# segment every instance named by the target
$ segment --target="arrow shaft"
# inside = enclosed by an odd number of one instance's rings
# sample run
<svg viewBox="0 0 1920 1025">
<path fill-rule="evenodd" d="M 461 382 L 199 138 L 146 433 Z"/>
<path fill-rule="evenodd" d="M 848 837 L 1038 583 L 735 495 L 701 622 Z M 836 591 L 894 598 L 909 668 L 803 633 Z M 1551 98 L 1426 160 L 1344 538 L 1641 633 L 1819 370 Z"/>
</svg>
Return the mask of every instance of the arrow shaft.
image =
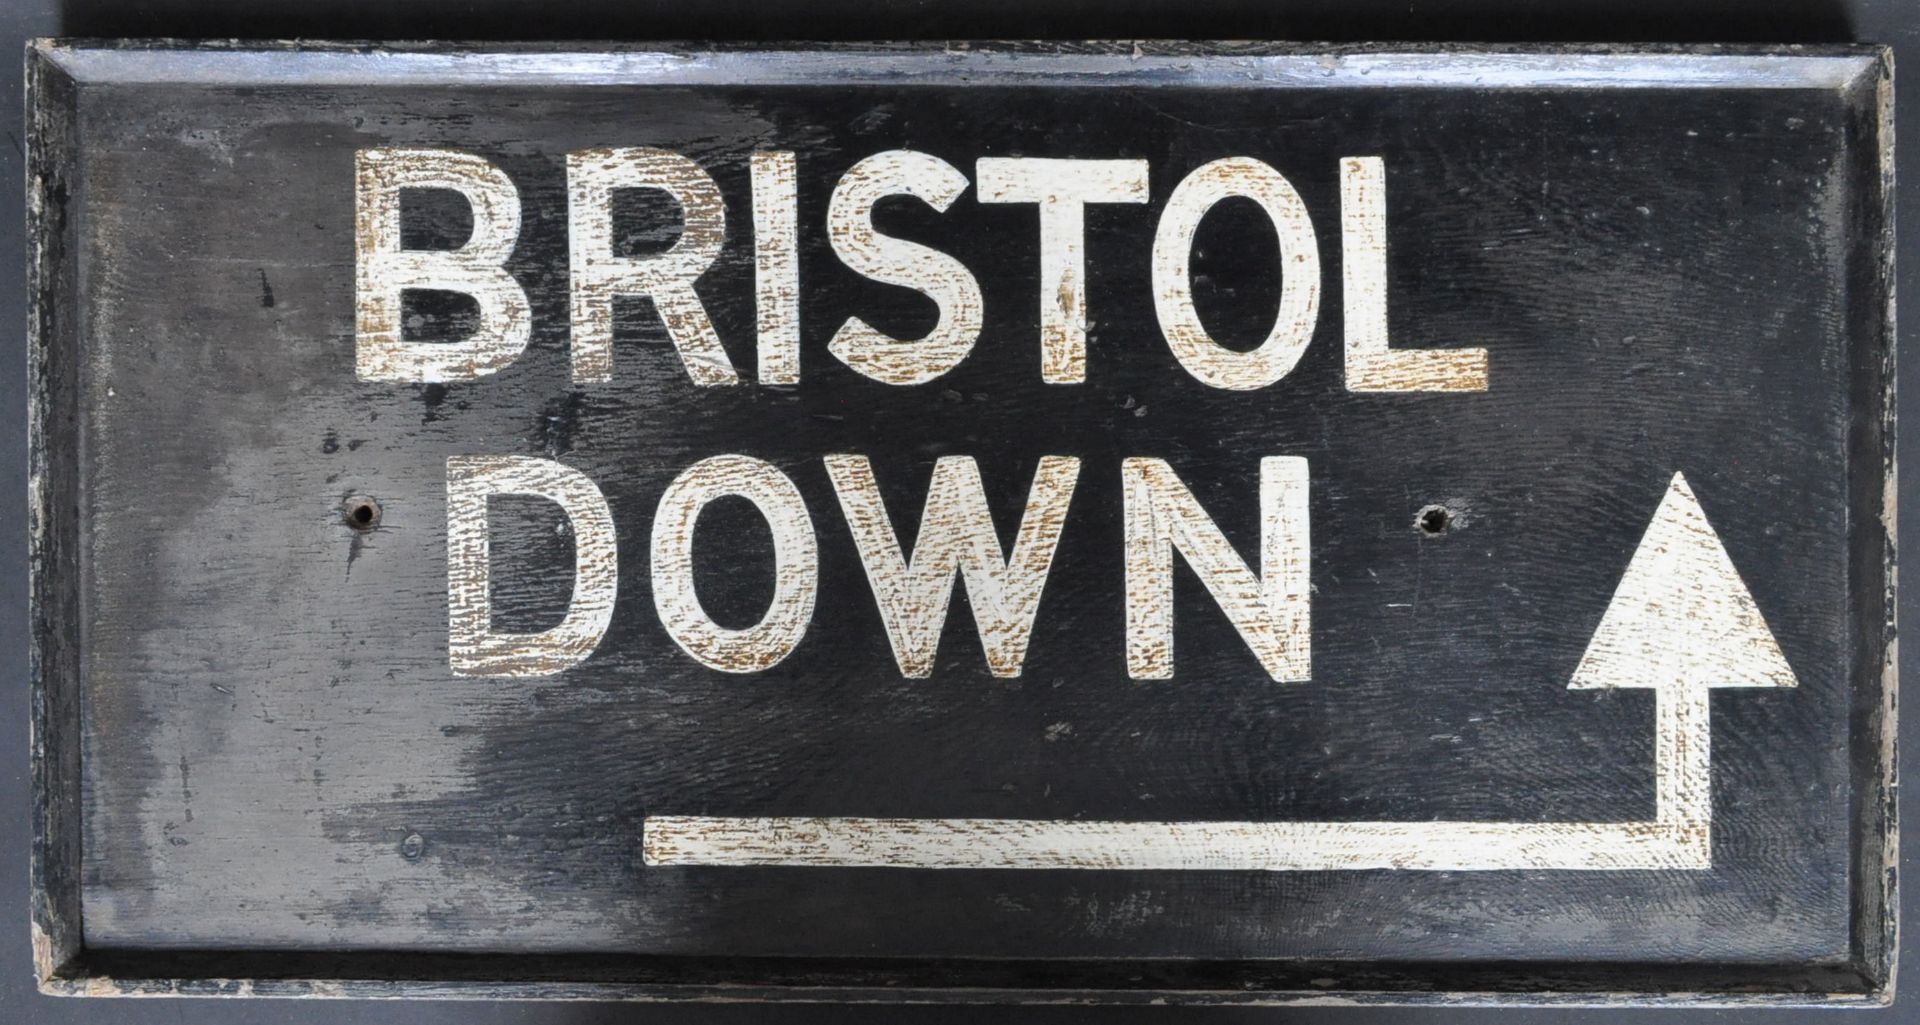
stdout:
<svg viewBox="0 0 1920 1025">
<path fill-rule="evenodd" d="M 1697 847 L 1705 858 L 1709 844 L 1712 812 L 1711 787 L 1711 738 L 1709 693 L 1705 687 L 1664 687 L 1656 690 L 1655 728 L 1656 822 L 1674 829 L 1682 842 Z"/>
<path fill-rule="evenodd" d="M 891 867 L 952 869 L 1315 870 L 1652 870 L 1709 868 L 1711 810 L 1710 709 L 1705 688 L 1656 689 L 1655 738 L 1656 814 L 1652 822 L 1486 822 L 1482 821 L 1124 822 L 974 818 L 748 817 L 654 816 L 643 822 L 643 859 L 649 865 Z"/>
<path fill-rule="evenodd" d="M 1511 870 L 1534 869 L 1640 870 L 1705 868 L 1677 829 L 1658 823 L 1338 822 L 1100 822 L 1051 820 L 658 816 L 644 821 L 644 860 L 651 865 L 679 865 L 1029 869 L 1237 870 Z"/>
</svg>

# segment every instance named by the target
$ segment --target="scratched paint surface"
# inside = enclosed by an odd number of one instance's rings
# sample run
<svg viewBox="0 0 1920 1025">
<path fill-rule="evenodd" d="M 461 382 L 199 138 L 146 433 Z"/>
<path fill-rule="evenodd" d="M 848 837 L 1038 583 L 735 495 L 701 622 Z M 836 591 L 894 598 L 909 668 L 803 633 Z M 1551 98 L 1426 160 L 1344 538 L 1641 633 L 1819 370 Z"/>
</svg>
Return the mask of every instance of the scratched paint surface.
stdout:
<svg viewBox="0 0 1920 1025">
<path fill-rule="evenodd" d="M 900 87 L 527 87 L 100 87 L 82 100 L 88 348 L 84 907 L 88 942 L 108 946 L 570 950 L 816 955 L 1659 960 L 1817 959 L 1846 952 L 1851 639 L 1847 520 L 1850 327 L 1868 316 L 1845 288 L 1867 150 L 1857 109 L 1833 92 Z M 1138 820 L 1644 821 L 1655 811 L 1653 695 L 1566 687 L 1674 471 L 1684 471 L 1800 684 L 1713 697 L 1713 867 L 1666 873 L 1016 873 L 646 867 L 639 837 L 647 814 Z M 845 270 L 825 240 L 828 191 L 858 159 L 896 147 L 933 152 L 970 174 L 981 155 L 1147 158 L 1150 202 L 1088 208 L 1085 383 L 1042 381 L 1034 207 L 959 199 L 942 214 L 901 200 L 875 213 L 883 228 L 953 253 L 980 279 L 982 340 L 955 370 L 923 386 L 892 387 L 855 375 L 826 351 L 848 316 L 905 335 L 934 327 L 932 303 Z M 465 148 L 502 167 L 523 198 L 522 238 L 508 264 L 533 303 L 530 349 L 480 383 L 420 387 L 354 381 L 354 151 L 387 145 Z M 448 656 L 446 459 L 514 452 L 564 461 L 600 486 L 618 527 L 619 592 L 606 638 L 588 661 L 552 680 L 455 677 Z M 1181 176 L 1209 161 L 1243 154 L 1285 173 L 1314 223 L 1323 280 L 1315 339 L 1292 374 L 1259 391 L 1212 389 L 1182 371 L 1157 326 L 1151 282 L 1153 223 Z M 823 457 L 865 455 L 899 541 L 911 545 L 936 459 L 974 456 L 1005 546 L 1043 455 L 1082 462 L 1020 677 L 994 677 L 959 592 L 928 676 L 901 675 Z M 1126 673 L 1120 463 L 1138 455 L 1168 460 L 1243 556 L 1257 551 L 1259 459 L 1303 455 L 1310 465 L 1312 680 L 1275 683 L 1186 569 L 1177 570 L 1173 677 L 1135 682 Z M 648 583 L 649 529 L 662 492 L 689 465 L 733 451 L 780 466 L 807 502 L 819 548 L 820 598 L 793 654 L 758 675 L 709 669 L 666 637 Z M 569 384 L 565 155 L 604 146 L 659 146 L 698 161 L 720 185 L 730 231 L 698 290 L 742 385 L 698 388 L 652 309 L 615 300 L 606 383 Z M 1339 160 L 1384 160 L 1392 344 L 1486 348 L 1487 390 L 1413 396 L 1347 392 L 1340 374 Z M 798 384 L 756 386 L 750 154 L 795 150 L 800 252 Z M 1249 349 L 1272 330 L 1280 267 L 1273 229 L 1250 201 L 1228 201 L 1198 229 L 1194 299 L 1214 336 Z M 575 550 L 548 507 L 530 499 L 495 502 L 495 623 L 530 632 L 559 622 Z M 699 600 L 723 627 L 754 624 L 773 591 L 771 539 L 743 501 L 713 503 L 694 532 Z M 613 244 L 644 253 L 673 243 L 672 209 L 615 198 Z M 399 229 L 422 243 L 464 238 L 465 213 L 424 196 Z M 380 529 L 355 532 L 339 511 L 350 494 L 380 501 Z M 427 300 L 401 318 L 457 334 L 460 308 Z M 1455 514 L 1439 537 L 1414 528 L 1432 502 Z"/>
</svg>

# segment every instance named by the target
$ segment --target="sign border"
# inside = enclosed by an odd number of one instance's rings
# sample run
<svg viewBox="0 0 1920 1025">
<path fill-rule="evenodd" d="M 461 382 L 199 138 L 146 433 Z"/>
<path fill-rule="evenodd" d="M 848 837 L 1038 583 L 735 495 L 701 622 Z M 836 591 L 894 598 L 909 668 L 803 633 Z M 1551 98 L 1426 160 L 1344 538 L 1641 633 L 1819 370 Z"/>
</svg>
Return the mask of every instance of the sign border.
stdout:
<svg viewBox="0 0 1920 1025">
<path fill-rule="evenodd" d="M 1367 45 L 1147 41 L 788 44 L 420 44 L 41 40 L 28 44 L 29 444 L 29 586 L 33 817 L 31 918 L 35 977 L 42 993 L 57 995 L 291 996 L 745 1001 L 768 1000 L 1008 1003 L 1369 1004 L 1599 1006 L 1885 1005 L 1892 1002 L 1897 941 L 1895 421 L 1892 50 L 1884 46 Z M 103 950 L 86 946 L 81 919 L 80 661 L 86 627 L 77 587 L 81 554 L 78 425 L 81 421 L 78 220 L 73 214 L 80 92 L 87 84 L 408 82 L 604 81 L 609 73 L 623 81 L 765 83 L 858 79 L 1015 82 L 1065 78 L 1085 86 L 1218 77 L 1237 85 L 1529 88 L 1834 88 L 1872 116 L 1880 166 L 1859 232 L 1864 252 L 1850 272 L 1862 297 L 1853 328 L 1855 417 L 1849 439 L 1849 526 L 1854 590 L 1852 888 L 1850 959 L 1837 965 L 1506 963 L 1502 964 L 1156 960 L 1113 962 L 482 955 L 236 951 Z"/>
</svg>

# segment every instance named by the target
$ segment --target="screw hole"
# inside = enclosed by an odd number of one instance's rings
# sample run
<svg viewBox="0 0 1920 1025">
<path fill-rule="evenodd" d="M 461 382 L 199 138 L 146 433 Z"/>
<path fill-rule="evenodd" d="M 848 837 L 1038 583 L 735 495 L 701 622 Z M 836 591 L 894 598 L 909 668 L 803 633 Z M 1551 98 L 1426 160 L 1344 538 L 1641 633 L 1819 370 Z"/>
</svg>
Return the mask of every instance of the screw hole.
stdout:
<svg viewBox="0 0 1920 1025">
<path fill-rule="evenodd" d="M 1452 512 L 1442 505 L 1434 504 L 1422 508 L 1417 514 L 1415 520 L 1416 529 L 1428 536 L 1437 536 L 1449 531 L 1454 519 Z"/>
<path fill-rule="evenodd" d="M 343 505 L 343 519 L 348 526 L 358 531 L 372 531 L 378 527 L 381 515 L 380 505 L 371 498 L 364 496 L 354 496 L 347 499 Z"/>
</svg>

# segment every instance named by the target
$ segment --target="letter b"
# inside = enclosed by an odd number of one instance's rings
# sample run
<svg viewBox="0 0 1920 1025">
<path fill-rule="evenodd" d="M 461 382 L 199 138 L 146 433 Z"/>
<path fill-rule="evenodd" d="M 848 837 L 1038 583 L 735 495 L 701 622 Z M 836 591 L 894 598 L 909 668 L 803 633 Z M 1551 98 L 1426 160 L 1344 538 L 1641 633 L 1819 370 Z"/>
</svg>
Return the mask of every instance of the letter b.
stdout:
<svg viewBox="0 0 1920 1025">
<path fill-rule="evenodd" d="M 527 347 L 532 317 L 525 292 L 503 266 L 517 240 L 521 219 L 518 192 L 506 174 L 481 157 L 449 150 L 374 148 L 356 153 L 355 297 L 356 317 L 356 373 L 360 380 L 423 383 L 472 380 L 505 368 Z M 464 245 L 450 250 L 404 249 L 401 242 L 401 192 L 408 188 L 454 190 L 466 198 L 472 210 L 473 230 Z M 407 342 L 403 336 L 403 295 L 409 289 L 459 292 L 473 297 L 479 308 L 478 326 L 469 337 L 455 342 Z"/>
</svg>

